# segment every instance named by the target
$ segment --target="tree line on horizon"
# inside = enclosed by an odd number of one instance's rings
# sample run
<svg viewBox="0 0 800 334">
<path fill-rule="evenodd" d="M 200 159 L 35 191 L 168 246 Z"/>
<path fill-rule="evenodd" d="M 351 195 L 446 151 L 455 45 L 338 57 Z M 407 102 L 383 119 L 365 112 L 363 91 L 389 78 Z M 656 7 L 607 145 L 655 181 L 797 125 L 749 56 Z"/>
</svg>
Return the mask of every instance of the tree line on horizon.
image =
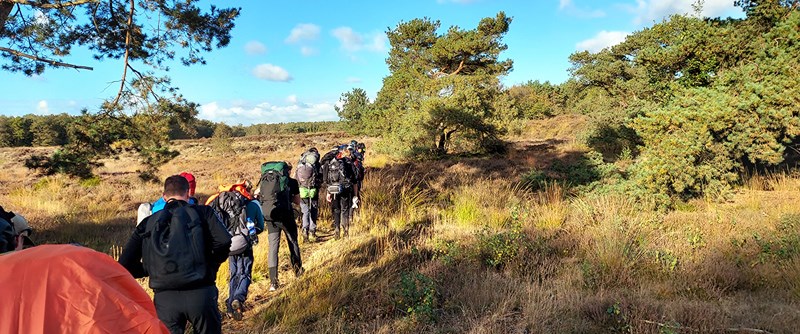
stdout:
<svg viewBox="0 0 800 334">
<path fill-rule="evenodd" d="M 62 113 L 50 115 L 40 115 L 30 114 L 22 116 L 8 116 L 0 115 L 0 147 L 25 147 L 58 146 L 66 145 L 80 140 L 78 133 L 86 130 L 81 128 L 86 123 L 87 115 L 71 115 Z M 263 123 L 248 125 L 229 125 L 223 122 L 216 122 L 192 117 L 186 124 L 180 124 L 171 118 L 168 123 L 168 134 L 169 140 L 194 139 L 221 137 L 225 138 L 263 135 L 286 134 L 313 133 L 331 131 L 343 131 L 343 127 L 336 121 L 293 122 L 277 123 Z M 118 139 L 126 139 L 124 135 Z M 97 120 L 89 116 L 93 121 Z"/>
</svg>

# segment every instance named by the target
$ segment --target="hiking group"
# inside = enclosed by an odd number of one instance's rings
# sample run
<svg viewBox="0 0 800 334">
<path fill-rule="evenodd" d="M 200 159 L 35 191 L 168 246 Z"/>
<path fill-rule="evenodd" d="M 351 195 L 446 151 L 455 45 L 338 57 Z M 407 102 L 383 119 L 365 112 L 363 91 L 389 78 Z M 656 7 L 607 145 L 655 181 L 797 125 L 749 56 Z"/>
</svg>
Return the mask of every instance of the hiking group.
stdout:
<svg viewBox="0 0 800 334">
<path fill-rule="evenodd" d="M 305 242 L 321 240 L 317 235 L 320 190 L 324 188 L 326 201 L 331 203 L 334 239 L 348 236 L 354 209 L 358 209 L 361 186 L 364 175 L 363 162 L 366 145 L 353 141 L 338 146 L 321 156 L 317 148 L 311 148 L 301 155 L 294 173 L 290 163 L 283 161 L 270 161 L 261 165 L 261 177 L 256 185 L 245 179 L 229 186 L 222 186 L 201 205 L 194 196 L 196 181 L 191 173 L 170 176 L 165 181 L 162 197 L 152 204 L 144 203 L 139 207 L 136 227 L 123 249 L 118 261 L 134 278 L 149 277 L 149 284 L 155 293 L 153 299 L 158 317 L 172 333 L 184 333 L 188 321 L 196 333 L 221 333 L 222 316 L 217 306 L 218 293 L 215 282 L 218 269 L 227 258 L 229 265 L 229 296 L 226 302 L 226 314 L 236 320 L 241 320 L 247 307 L 246 300 L 252 277 L 254 259 L 253 246 L 258 243 L 258 237 L 265 229 L 268 233 L 268 255 L 267 260 L 271 291 L 279 290 L 278 257 L 281 231 L 285 236 L 289 250 L 291 267 L 297 278 L 305 272 L 301 257 L 296 218 L 301 217 L 301 234 Z"/>
</svg>

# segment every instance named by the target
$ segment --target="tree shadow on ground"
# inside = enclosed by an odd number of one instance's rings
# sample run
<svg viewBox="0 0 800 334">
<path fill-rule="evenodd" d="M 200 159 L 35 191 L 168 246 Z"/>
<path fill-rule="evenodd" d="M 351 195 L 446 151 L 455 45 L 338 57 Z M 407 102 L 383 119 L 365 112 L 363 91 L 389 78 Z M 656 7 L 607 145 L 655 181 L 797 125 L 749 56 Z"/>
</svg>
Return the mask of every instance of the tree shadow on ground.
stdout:
<svg viewBox="0 0 800 334">
<path fill-rule="evenodd" d="M 561 182 L 568 185 L 584 185 L 597 180 L 600 176 L 592 162 L 585 155 L 584 150 L 565 149 L 561 146 L 568 141 L 561 139 L 547 139 L 549 140 L 525 141 L 511 143 L 508 153 L 502 155 L 466 156 L 451 156 L 435 160 L 428 160 L 399 163 L 381 168 L 369 168 L 367 173 L 377 173 L 390 180 L 415 180 L 432 185 L 442 185 L 442 188 L 455 188 L 468 185 L 479 179 L 499 180 L 526 181 L 525 177 L 532 171 L 539 171 L 548 177 L 548 180 Z"/>
<path fill-rule="evenodd" d="M 76 243 L 104 253 L 112 253 L 112 247 L 122 247 L 133 232 L 135 228 L 135 222 L 128 218 L 116 218 L 106 221 L 97 223 L 87 222 L 74 222 L 74 218 L 70 218 L 61 216 L 53 218 L 63 223 L 52 226 L 39 230 L 35 230 L 32 238 L 36 244 L 55 244 Z"/>
</svg>

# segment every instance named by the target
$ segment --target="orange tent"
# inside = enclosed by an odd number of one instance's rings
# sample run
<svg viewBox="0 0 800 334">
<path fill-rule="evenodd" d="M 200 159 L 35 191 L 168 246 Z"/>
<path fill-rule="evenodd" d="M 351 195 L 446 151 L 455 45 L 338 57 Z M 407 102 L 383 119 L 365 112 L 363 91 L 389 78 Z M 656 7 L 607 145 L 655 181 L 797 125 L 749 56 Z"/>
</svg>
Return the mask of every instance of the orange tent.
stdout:
<svg viewBox="0 0 800 334">
<path fill-rule="evenodd" d="M 0 255 L 0 294 L 3 298 L 0 308 L 0 333 L 169 333 L 157 317 L 154 305 L 149 296 L 124 268 L 108 255 L 83 247 L 68 245 L 42 245 L 19 251 Z"/>
</svg>

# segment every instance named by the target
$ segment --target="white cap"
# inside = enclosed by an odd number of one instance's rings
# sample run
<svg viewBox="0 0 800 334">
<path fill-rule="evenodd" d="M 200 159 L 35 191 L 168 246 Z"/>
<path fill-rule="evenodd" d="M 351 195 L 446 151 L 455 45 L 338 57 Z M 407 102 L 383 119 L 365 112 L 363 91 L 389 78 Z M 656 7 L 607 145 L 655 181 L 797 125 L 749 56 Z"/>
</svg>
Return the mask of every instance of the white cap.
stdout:
<svg viewBox="0 0 800 334">
<path fill-rule="evenodd" d="M 11 221 L 14 227 L 16 234 L 20 234 L 25 231 L 31 232 L 31 228 L 28 222 L 25 218 L 18 214 L 14 214 L 16 215 L 11 219 Z"/>
</svg>

